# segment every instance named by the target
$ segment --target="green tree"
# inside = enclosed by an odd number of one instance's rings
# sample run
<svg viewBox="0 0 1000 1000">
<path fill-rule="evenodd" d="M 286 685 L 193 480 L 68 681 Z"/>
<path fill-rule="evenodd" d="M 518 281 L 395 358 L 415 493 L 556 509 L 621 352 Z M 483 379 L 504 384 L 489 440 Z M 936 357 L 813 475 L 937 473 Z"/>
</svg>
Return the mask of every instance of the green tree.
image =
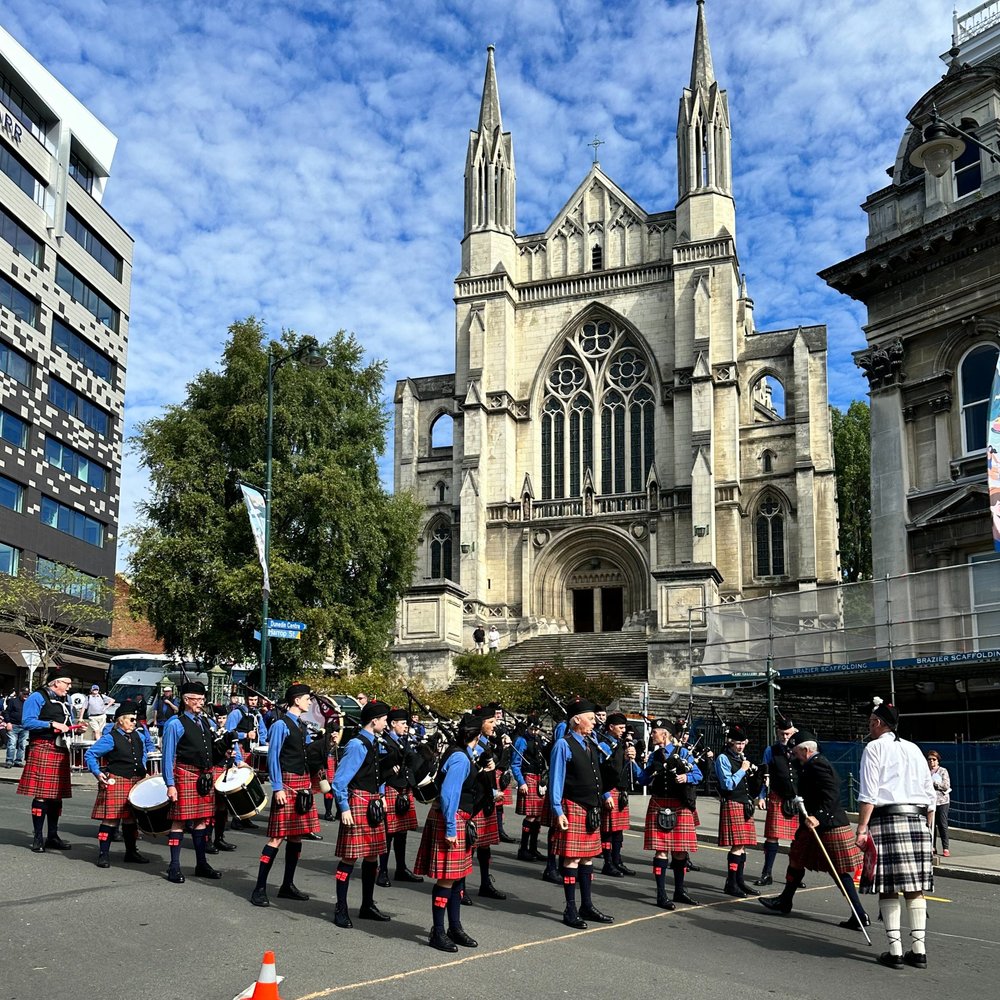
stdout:
<svg viewBox="0 0 1000 1000">
<path fill-rule="evenodd" d="M 871 474 L 870 411 L 867 403 L 855 400 L 845 413 L 832 406 L 831 411 L 838 500 L 840 560 L 843 579 L 849 582 L 872 578 L 871 513 Z"/>
<path fill-rule="evenodd" d="M 353 654 L 362 666 L 381 659 L 393 634 L 397 599 L 412 577 L 419 509 L 409 494 L 389 495 L 380 484 L 376 457 L 384 451 L 387 418 L 380 402 L 385 363 L 364 363 L 363 349 L 354 337 L 341 331 L 320 347 L 328 366 L 319 370 L 288 362 L 277 371 L 275 380 L 269 612 L 274 617 L 301 620 L 309 626 L 299 642 L 275 640 L 270 644 L 273 667 L 283 674 L 323 662 L 332 648 Z M 252 632 L 259 627 L 262 573 L 239 485 L 244 481 L 263 488 L 265 473 L 267 357 L 262 323 L 252 318 L 231 325 L 219 371 L 204 371 L 188 385 L 186 400 L 141 425 L 133 442 L 152 482 L 149 497 L 138 506 L 143 522 L 130 531 L 134 606 L 149 619 L 169 650 L 193 653 L 210 662 L 255 660 L 260 651 Z M 272 347 L 278 357 L 315 342 L 286 330 Z"/>
</svg>

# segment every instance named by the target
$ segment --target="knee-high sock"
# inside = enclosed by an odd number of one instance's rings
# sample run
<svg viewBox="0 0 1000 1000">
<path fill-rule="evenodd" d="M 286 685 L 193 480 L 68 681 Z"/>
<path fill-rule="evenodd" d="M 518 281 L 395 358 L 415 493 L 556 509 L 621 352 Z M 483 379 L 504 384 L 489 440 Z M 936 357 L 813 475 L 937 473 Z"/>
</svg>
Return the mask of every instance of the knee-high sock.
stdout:
<svg viewBox="0 0 1000 1000">
<path fill-rule="evenodd" d="M 623 846 L 624 831 L 616 831 L 610 834 L 611 840 L 611 857 L 612 863 L 616 866 L 620 866 Z"/>
<path fill-rule="evenodd" d="M 683 858 L 674 858 L 670 866 L 674 876 L 674 889 L 675 893 L 680 893 L 684 891 L 685 884 L 687 857 Z"/>
<path fill-rule="evenodd" d="M 206 853 L 206 849 L 208 837 L 208 831 L 206 827 L 202 829 L 196 829 L 192 831 L 192 836 L 195 852 L 197 865 L 203 865 L 207 864 Z"/>
<path fill-rule="evenodd" d="M 455 882 L 450 891 L 447 907 L 449 928 L 454 928 L 461 927 L 461 916 L 462 898 L 463 890 L 460 882 Z"/>
<path fill-rule="evenodd" d="M 498 832 L 502 835 L 505 833 L 504 826 L 504 809 L 502 804 L 498 803 L 495 808 L 498 828 Z"/>
<path fill-rule="evenodd" d="M 889 945 L 889 953 L 896 956 L 902 956 L 901 933 L 900 929 L 901 921 L 901 905 L 899 897 L 893 897 L 881 898 L 879 906 L 884 928 Z"/>
<path fill-rule="evenodd" d="M 602 852 L 602 857 L 604 864 L 610 866 L 613 864 L 612 857 L 612 852 L 611 833 L 602 833 L 602 840 L 601 844 Z"/>
<path fill-rule="evenodd" d="M 180 867 L 181 851 L 181 847 L 183 836 L 183 832 L 169 832 L 167 843 L 170 850 L 170 858 L 169 869 L 175 871 L 179 871 Z"/>
<path fill-rule="evenodd" d="M 914 899 L 907 899 L 906 904 L 910 929 L 911 950 L 916 955 L 926 954 L 925 943 L 925 938 L 927 915 L 926 899 L 922 896 Z"/>
<path fill-rule="evenodd" d="M 481 875 L 481 884 L 485 885 L 489 883 L 489 879 L 491 858 L 491 850 L 489 846 L 477 847 L 476 853 Z"/>
<path fill-rule="evenodd" d="M 522 822 L 521 840 L 520 847 L 521 852 L 526 853 L 530 850 L 529 846 L 532 830 L 531 826 L 526 820 Z"/>
<path fill-rule="evenodd" d="M 102 823 L 99 827 L 97 838 L 99 842 L 99 856 L 103 857 L 107 857 L 109 853 L 112 834 L 114 830 L 113 826 Z"/>
<path fill-rule="evenodd" d="M 214 821 L 214 839 L 216 843 L 224 839 L 224 835 L 227 825 L 228 811 L 226 807 L 221 807 L 216 810 Z"/>
<path fill-rule="evenodd" d="M 389 845 L 387 840 L 387 849 L 385 853 L 379 855 L 378 868 L 377 870 L 379 875 L 387 874 L 389 853 L 388 847 Z"/>
<path fill-rule="evenodd" d="M 571 868 L 563 866 L 561 870 L 566 901 L 566 913 L 573 914 L 577 913 L 576 900 L 576 889 L 578 877 L 578 868 Z"/>
<path fill-rule="evenodd" d="M 546 852 L 546 868 L 550 868 L 554 871 L 557 867 L 558 861 L 553 849 L 553 828 L 550 827 L 547 835 Z"/>
<path fill-rule="evenodd" d="M 406 849 L 407 831 L 401 831 L 394 835 L 393 842 L 393 847 L 396 867 L 397 871 L 406 869 Z"/>
<path fill-rule="evenodd" d="M 848 872 L 839 874 L 839 878 L 850 901 L 855 914 L 859 920 L 863 919 L 865 912 L 861 900 L 854 883 L 852 873 Z"/>
<path fill-rule="evenodd" d="M 659 897 L 664 895 L 666 891 L 666 859 L 662 858 L 654 857 L 652 865 L 654 877 L 656 883 L 657 895 Z"/>
<path fill-rule="evenodd" d="M 741 856 L 729 851 L 727 854 L 727 882 L 734 881 L 738 878 Z"/>
<path fill-rule="evenodd" d="M 325 814 L 331 815 L 333 811 L 334 797 L 333 793 L 332 792 L 325 793 L 323 797 L 324 800 Z"/>
<path fill-rule="evenodd" d="M 45 806 L 47 823 L 48 837 L 53 838 L 58 835 L 58 824 L 62 809 L 62 799 L 48 799 Z"/>
<path fill-rule="evenodd" d="M 347 908 L 348 891 L 350 878 L 353 871 L 353 863 L 348 863 L 341 860 L 335 873 L 337 906 L 343 908 Z"/>
<path fill-rule="evenodd" d="M 362 860 L 362 906 L 371 905 L 374 901 L 374 891 L 378 868 L 378 863 L 374 861 Z"/>
<path fill-rule="evenodd" d="M 266 889 L 266 886 L 274 860 L 278 852 L 279 848 L 265 845 L 260 856 L 257 880 L 255 889 Z"/>
<path fill-rule="evenodd" d="M 796 868 L 789 866 L 786 871 L 785 884 L 780 897 L 784 901 L 791 902 L 796 891 L 803 881 L 805 873 L 805 869 L 801 868 Z"/>
<path fill-rule="evenodd" d="M 294 880 L 294 876 L 301 853 L 302 845 L 300 841 L 286 840 L 285 863 L 282 885 L 287 886 L 291 885 Z"/>
<path fill-rule="evenodd" d="M 34 835 L 38 838 L 42 838 L 44 832 L 45 812 L 45 800 L 37 799 L 32 799 L 31 812 Z"/>
<path fill-rule="evenodd" d="M 580 888 L 581 906 L 588 908 L 592 906 L 592 892 L 593 868 L 592 864 L 581 864 L 577 870 L 578 874 L 578 883 Z"/>
<path fill-rule="evenodd" d="M 533 823 L 531 826 L 531 831 L 529 843 L 529 850 L 533 852 L 537 852 L 539 836 L 540 836 L 540 823 Z"/>
<path fill-rule="evenodd" d="M 761 873 L 762 878 L 771 875 L 774 862 L 778 853 L 779 846 L 776 841 L 766 841 L 764 849 L 764 861 Z"/>
<path fill-rule="evenodd" d="M 137 852 L 137 840 L 138 832 L 137 825 L 133 823 L 122 823 L 122 833 L 126 851 L 127 854 L 132 854 Z"/>
<path fill-rule="evenodd" d="M 447 911 L 452 890 L 450 888 L 446 889 L 435 885 L 432 894 L 432 911 L 434 931 L 443 932 L 445 928 L 445 916 Z"/>
</svg>

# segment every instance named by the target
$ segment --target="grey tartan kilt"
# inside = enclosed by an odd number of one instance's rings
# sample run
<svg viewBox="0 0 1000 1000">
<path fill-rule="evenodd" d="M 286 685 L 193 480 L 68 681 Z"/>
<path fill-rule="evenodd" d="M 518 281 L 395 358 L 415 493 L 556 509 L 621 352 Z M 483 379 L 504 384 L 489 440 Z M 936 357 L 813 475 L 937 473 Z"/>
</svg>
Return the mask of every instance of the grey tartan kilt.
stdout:
<svg viewBox="0 0 1000 1000">
<path fill-rule="evenodd" d="M 926 817 L 922 815 L 890 815 L 874 817 L 869 822 L 869 834 L 873 838 L 878 855 L 872 882 L 862 881 L 860 891 L 870 893 L 924 892 L 933 890 L 932 840 Z"/>
</svg>

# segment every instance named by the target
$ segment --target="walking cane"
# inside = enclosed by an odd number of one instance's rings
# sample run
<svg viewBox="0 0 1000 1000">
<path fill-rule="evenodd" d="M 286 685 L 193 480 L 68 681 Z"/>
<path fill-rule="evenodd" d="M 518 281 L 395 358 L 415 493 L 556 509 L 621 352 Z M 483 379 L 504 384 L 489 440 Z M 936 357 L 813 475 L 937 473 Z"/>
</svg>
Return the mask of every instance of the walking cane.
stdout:
<svg viewBox="0 0 1000 1000">
<path fill-rule="evenodd" d="M 850 898 L 836 871 L 831 858 L 819 834 L 818 829 L 812 827 L 811 831 L 814 835 L 822 853 L 828 865 L 828 869 L 838 889 L 850 906 L 853 915 L 866 939 L 867 944 L 871 946 L 872 942 L 864 925 L 863 919 L 866 914 L 856 912 L 853 902 Z M 809 818 L 802 797 L 796 797 L 795 801 L 803 819 Z"/>
</svg>

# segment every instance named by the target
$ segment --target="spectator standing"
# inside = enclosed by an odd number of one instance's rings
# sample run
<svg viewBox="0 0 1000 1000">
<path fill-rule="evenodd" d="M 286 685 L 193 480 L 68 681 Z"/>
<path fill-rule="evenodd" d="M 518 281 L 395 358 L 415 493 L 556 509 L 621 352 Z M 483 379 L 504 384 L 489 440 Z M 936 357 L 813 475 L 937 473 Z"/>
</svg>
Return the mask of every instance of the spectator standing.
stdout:
<svg viewBox="0 0 1000 1000">
<path fill-rule="evenodd" d="M 91 688 L 87 701 L 86 710 L 90 736 L 94 742 L 100 739 L 107 721 L 107 711 L 110 705 L 114 704 L 113 699 L 101 693 L 99 685 L 95 684 Z"/>
<path fill-rule="evenodd" d="M 172 717 L 178 714 L 178 708 L 172 687 L 168 685 L 163 687 L 161 694 L 155 699 L 153 707 L 154 711 L 154 726 L 158 727 L 161 733 L 166 722 Z"/>
<path fill-rule="evenodd" d="M 500 634 L 496 626 L 492 625 L 488 633 L 488 645 L 490 653 L 499 651 L 500 643 Z"/>
<path fill-rule="evenodd" d="M 948 827 L 948 817 L 951 786 L 949 772 L 940 763 L 940 753 L 936 750 L 930 750 L 927 757 L 937 801 L 935 813 L 934 848 L 936 852 L 937 839 L 940 839 L 943 857 L 950 857 Z"/>
<path fill-rule="evenodd" d="M 420 721 L 418 713 L 413 713 L 410 718 L 409 727 L 409 735 L 417 742 L 423 741 L 426 735 L 426 727 Z"/>
<path fill-rule="evenodd" d="M 22 726 L 23 710 L 24 704 L 29 694 L 29 689 L 25 687 L 19 693 L 15 692 L 8 698 L 4 707 L 4 715 L 11 727 L 6 735 L 7 741 L 6 745 L 7 751 L 6 764 L 7 768 L 24 765 L 28 731 Z"/>
<path fill-rule="evenodd" d="M 482 655 L 486 654 L 486 633 L 481 624 L 477 625 L 473 632 L 473 639 L 476 653 Z"/>
</svg>

